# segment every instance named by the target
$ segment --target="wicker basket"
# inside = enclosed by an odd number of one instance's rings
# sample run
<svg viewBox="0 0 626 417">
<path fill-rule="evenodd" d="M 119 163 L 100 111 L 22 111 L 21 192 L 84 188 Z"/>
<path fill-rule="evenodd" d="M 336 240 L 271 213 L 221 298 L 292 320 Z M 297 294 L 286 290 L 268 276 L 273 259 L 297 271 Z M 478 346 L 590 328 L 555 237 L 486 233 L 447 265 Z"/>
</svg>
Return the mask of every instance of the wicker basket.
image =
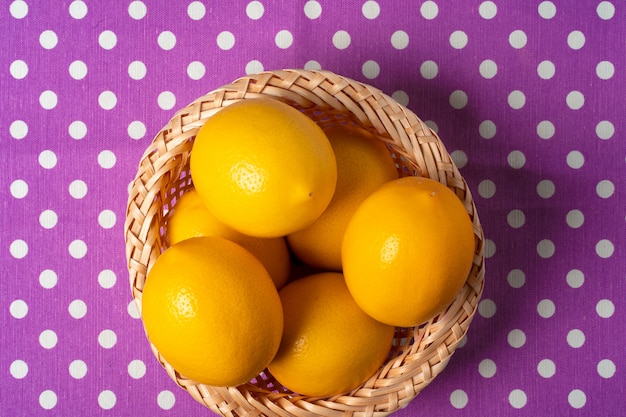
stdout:
<svg viewBox="0 0 626 417">
<path fill-rule="evenodd" d="M 195 134 L 205 121 L 222 108 L 239 100 L 268 96 L 284 101 L 302 111 L 322 126 L 340 122 L 354 123 L 371 131 L 386 143 L 401 175 L 419 175 L 435 179 L 450 187 L 464 204 L 473 222 L 476 244 L 474 263 L 464 286 L 452 304 L 430 321 L 414 328 L 398 328 L 389 358 L 379 371 L 360 387 L 349 393 L 328 398 L 315 398 L 296 395 L 282 386 L 266 371 L 250 382 L 237 387 L 216 387 L 199 384 L 184 378 L 164 360 L 152 344 L 152 350 L 171 378 L 194 398 L 214 412 L 226 416 L 295 416 L 299 417 L 352 415 L 359 416 L 384 416 L 404 407 L 443 370 L 466 332 L 475 313 L 484 285 L 483 233 L 470 192 L 464 180 L 439 138 L 415 114 L 375 88 L 327 71 L 281 70 L 246 76 L 204 95 L 176 113 L 170 121 L 156 136 L 144 153 L 130 191 L 125 226 L 126 249 L 132 295 L 140 312 L 142 293 L 147 272 L 167 245 L 164 238 L 168 212 L 184 192 L 190 188 L 189 159 Z"/>
</svg>

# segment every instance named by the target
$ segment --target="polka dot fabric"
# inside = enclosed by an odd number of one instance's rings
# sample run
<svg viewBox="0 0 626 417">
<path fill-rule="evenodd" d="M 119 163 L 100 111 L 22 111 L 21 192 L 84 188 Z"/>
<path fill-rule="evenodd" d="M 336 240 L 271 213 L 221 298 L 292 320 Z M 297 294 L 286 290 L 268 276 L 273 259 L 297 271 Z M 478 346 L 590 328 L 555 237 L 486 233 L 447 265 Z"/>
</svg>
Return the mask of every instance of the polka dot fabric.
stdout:
<svg viewBox="0 0 626 417">
<path fill-rule="evenodd" d="M 626 88 L 626 7 L 622 1 L 527 1 L 348 1 L 310 0 L 298 2 L 240 1 L 85 1 L 43 2 L 16 0 L 1 3 L 0 25 L 3 29 L 0 75 L 0 147 L 5 165 L 0 176 L 1 212 L 0 370 L 3 380 L 0 400 L 2 415 L 108 415 L 199 416 L 211 413 L 174 385 L 151 354 L 128 289 L 122 232 L 129 184 L 145 146 L 180 106 L 242 75 L 277 68 L 326 69 L 376 86 L 410 108 L 441 136 L 472 190 L 485 232 L 486 288 L 471 330 L 445 371 L 397 416 L 621 415 L 624 404 L 626 326 L 626 169 L 624 99 Z"/>
</svg>

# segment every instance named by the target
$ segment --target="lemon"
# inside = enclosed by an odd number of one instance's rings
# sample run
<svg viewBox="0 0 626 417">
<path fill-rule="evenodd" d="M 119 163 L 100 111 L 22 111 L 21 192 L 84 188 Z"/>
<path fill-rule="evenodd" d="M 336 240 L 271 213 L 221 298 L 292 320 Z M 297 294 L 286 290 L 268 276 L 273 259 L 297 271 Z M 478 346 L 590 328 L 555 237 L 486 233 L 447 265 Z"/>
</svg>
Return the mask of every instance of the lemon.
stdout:
<svg viewBox="0 0 626 417">
<path fill-rule="evenodd" d="M 376 320 L 399 327 L 412 327 L 427 321 L 451 303 L 464 284 L 473 263 L 475 244 L 472 223 L 464 206 L 457 196 L 448 188 L 435 180 L 416 177 L 405 177 L 386 183 L 364 200 L 351 219 L 345 232 L 342 249 L 343 272 L 350 292 L 359 306 Z"/>
<path fill-rule="evenodd" d="M 341 245 L 347 223 L 358 206 L 367 196 L 382 184 L 398 177 L 396 167 L 384 143 L 362 128 L 345 125 L 337 125 L 324 130 L 335 153 L 337 168 L 337 183 L 334 195 L 329 205 L 319 218 L 311 225 L 288 236 L 288 243 L 297 257 L 311 266 L 329 270 L 341 271 Z"/>
<path fill-rule="evenodd" d="M 220 222 L 206 207 L 200 199 L 197 191 L 193 188 L 186 192 L 176 201 L 167 225 L 167 235 L 170 246 L 188 238 L 199 236 L 219 236 L 232 241 L 242 246 L 258 258 L 268 271 L 277 288 L 282 287 L 288 279 L 290 271 L 290 257 L 286 242 L 283 237 L 269 238 L 262 238 L 245 235 Z"/>
<path fill-rule="evenodd" d="M 284 332 L 278 353 L 268 367 L 269 371 L 282 385 L 299 394 L 313 396 L 328 396 L 341 394 L 356 388 L 374 374 L 386 360 L 390 350 L 394 334 L 394 328 L 376 321 L 362 311 L 356 304 L 349 293 L 341 273 L 335 272 L 326 272 L 307 276 L 286 285 L 279 293 L 285 315 Z"/>
<path fill-rule="evenodd" d="M 142 296 L 142 316 L 147 336 L 167 362 L 185 377 L 198 382 L 214 386 L 235 386 L 246 382 L 258 375 L 271 361 L 278 349 L 282 335 L 283 325 L 283 313 L 278 293 L 266 270 L 256 258 L 241 246 L 220 237 L 194 237 L 167 248 L 157 259 L 148 273 Z"/>
<path fill-rule="evenodd" d="M 196 135 L 190 158 L 191 177 L 202 200 L 208 208 L 221 222 L 247 235 L 263 237 L 273 237 L 286 235 L 309 225 L 322 213 L 329 203 L 335 190 L 337 171 L 335 157 L 329 141 L 321 128 L 305 115 L 291 106 L 276 99 L 267 98 L 244 99 L 222 109 L 206 121 Z"/>
</svg>

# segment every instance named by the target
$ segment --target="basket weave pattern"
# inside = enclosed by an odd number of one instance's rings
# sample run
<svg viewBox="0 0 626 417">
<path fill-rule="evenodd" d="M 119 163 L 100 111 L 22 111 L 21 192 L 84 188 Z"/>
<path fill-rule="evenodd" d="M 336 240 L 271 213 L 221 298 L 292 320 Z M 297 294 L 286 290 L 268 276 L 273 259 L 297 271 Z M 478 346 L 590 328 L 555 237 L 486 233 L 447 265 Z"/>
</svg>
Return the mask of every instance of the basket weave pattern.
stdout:
<svg viewBox="0 0 626 417">
<path fill-rule="evenodd" d="M 204 95 L 176 113 L 169 122 L 155 137 L 141 159 L 136 177 L 130 189 L 125 226 L 126 250 L 132 295 L 140 313 L 142 293 L 147 273 L 160 253 L 167 247 L 164 231 L 167 223 L 167 214 L 182 194 L 191 187 L 189 160 L 195 134 L 206 120 L 222 108 L 240 100 L 268 96 L 284 101 L 302 111 L 322 126 L 340 123 L 354 123 L 370 131 L 386 143 L 401 175 L 418 175 L 438 180 L 452 189 L 464 204 L 473 224 L 476 243 L 474 262 L 464 286 L 452 304 L 429 322 L 414 328 L 398 328 L 388 360 L 379 371 L 361 386 L 350 393 L 328 398 L 317 398 L 300 396 L 283 387 L 266 371 L 250 382 L 237 387 L 216 387 L 199 384 L 178 374 L 151 343 L 152 351 L 172 379 L 195 399 L 216 413 L 226 416 L 294 416 L 298 417 L 355 415 L 360 416 L 385 416 L 405 406 L 443 370 L 468 329 L 477 307 L 484 285 L 483 233 L 472 197 L 467 185 L 438 136 L 413 113 L 376 88 L 326 71 L 282 70 L 243 77 Z"/>
</svg>

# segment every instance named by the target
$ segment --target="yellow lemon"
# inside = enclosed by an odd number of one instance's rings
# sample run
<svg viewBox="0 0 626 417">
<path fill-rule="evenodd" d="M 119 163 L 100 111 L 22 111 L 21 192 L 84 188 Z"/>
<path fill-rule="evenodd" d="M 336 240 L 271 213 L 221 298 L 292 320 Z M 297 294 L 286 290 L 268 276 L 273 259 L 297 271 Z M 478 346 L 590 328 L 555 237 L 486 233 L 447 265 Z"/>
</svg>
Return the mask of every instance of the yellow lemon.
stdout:
<svg viewBox="0 0 626 417">
<path fill-rule="evenodd" d="M 283 324 L 283 313 L 278 293 L 266 270 L 256 258 L 241 246 L 220 237 L 197 237 L 182 241 L 168 248 L 159 256 L 148 274 L 142 294 L 142 316 L 148 338 L 164 358 L 182 375 L 198 382 L 215 386 L 235 386 L 247 382 L 265 369 L 276 353 L 282 336 Z"/>
<path fill-rule="evenodd" d="M 341 394 L 356 388 L 374 374 L 386 360 L 390 350 L 394 334 L 394 328 L 376 321 L 362 311 L 356 304 L 348 291 L 341 273 L 335 272 L 327 272 L 307 276 L 286 285 L 279 293 L 285 314 L 284 332 L 278 353 L 268 367 L 272 375 L 283 385 L 296 393 L 312 396 L 328 396 Z"/>
<path fill-rule="evenodd" d="M 167 227 L 167 235 L 170 246 L 188 238 L 199 236 L 218 236 L 232 241 L 242 246 L 258 258 L 268 271 L 277 288 L 282 287 L 288 279 L 290 271 L 290 256 L 285 239 L 281 237 L 271 238 L 262 238 L 245 235 L 220 222 L 206 207 L 200 199 L 196 190 L 192 188 L 186 192 L 176 201 L 169 219 Z"/>
<path fill-rule="evenodd" d="M 190 158 L 191 176 L 199 195 L 210 211 L 221 221 L 234 229 L 251 236 L 268 237 L 282 236 L 309 225 L 321 214 L 330 202 L 336 186 L 336 162 L 330 143 L 321 128 L 300 111 L 276 99 L 260 98 L 242 100 L 222 109 L 206 121 L 196 135 Z"/>
<path fill-rule="evenodd" d="M 386 183 L 368 197 L 359 207 L 348 224 L 344 237 L 342 248 L 343 271 L 348 288 L 359 306 L 370 315 L 381 322 L 400 327 L 412 327 L 427 321 L 452 302 L 464 284 L 473 263 L 475 244 L 472 223 L 464 206 L 457 196 L 448 188 L 435 180 L 416 177 L 405 177 Z"/>
<path fill-rule="evenodd" d="M 358 206 L 367 196 L 382 184 L 398 177 L 395 164 L 383 142 L 379 140 L 372 134 L 358 127 L 339 125 L 324 130 L 334 150 L 337 166 L 337 184 L 335 193 L 328 207 L 313 224 L 288 236 L 288 242 L 295 255 L 304 262 L 315 267 L 331 270 L 341 270 L 341 244 L 347 223 Z"/>
</svg>

